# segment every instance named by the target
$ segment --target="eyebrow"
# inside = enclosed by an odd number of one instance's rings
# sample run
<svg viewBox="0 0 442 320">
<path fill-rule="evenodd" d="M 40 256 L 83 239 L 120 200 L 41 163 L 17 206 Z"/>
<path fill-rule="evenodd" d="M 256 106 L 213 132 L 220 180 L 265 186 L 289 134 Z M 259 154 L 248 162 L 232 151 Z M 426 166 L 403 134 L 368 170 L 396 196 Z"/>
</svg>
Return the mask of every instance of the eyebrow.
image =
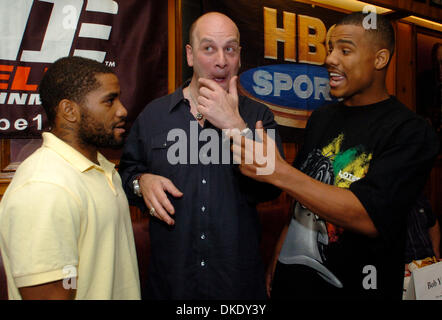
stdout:
<svg viewBox="0 0 442 320">
<path fill-rule="evenodd" d="M 116 98 L 121 95 L 121 92 L 112 92 L 108 94 L 103 97 L 103 100 L 109 99 L 113 98 L 112 99 Z"/>
</svg>

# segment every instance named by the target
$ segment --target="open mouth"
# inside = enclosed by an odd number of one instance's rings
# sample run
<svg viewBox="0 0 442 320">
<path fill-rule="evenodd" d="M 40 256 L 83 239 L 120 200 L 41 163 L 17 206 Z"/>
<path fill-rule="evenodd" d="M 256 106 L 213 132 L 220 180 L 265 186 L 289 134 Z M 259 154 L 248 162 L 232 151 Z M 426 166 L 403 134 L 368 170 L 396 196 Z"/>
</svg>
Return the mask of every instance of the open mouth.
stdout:
<svg viewBox="0 0 442 320">
<path fill-rule="evenodd" d="M 227 77 L 214 77 L 213 80 L 218 83 L 222 83 L 225 82 L 226 78 Z"/>
<path fill-rule="evenodd" d="M 212 74 L 212 80 L 213 80 L 218 83 L 222 83 L 226 81 L 227 79 L 227 75 L 223 74 Z"/>
<path fill-rule="evenodd" d="M 329 71 L 329 76 L 330 80 L 329 83 L 331 88 L 333 88 L 338 86 L 345 80 L 345 76 L 341 73 L 339 73 L 335 71 Z"/>
</svg>

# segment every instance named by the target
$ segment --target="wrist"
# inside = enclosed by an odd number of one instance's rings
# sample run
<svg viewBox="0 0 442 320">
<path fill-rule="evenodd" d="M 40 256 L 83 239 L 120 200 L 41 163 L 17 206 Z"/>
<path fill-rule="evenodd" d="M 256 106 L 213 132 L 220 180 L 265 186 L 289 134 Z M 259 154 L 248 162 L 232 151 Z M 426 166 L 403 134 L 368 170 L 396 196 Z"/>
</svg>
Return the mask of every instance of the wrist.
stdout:
<svg viewBox="0 0 442 320">
<path fill-rule="evenodd" d="M 134 194 L 138 196 L 138 197 L 142 197 L 141 189 L 139 181 L 140 181 L 142 174 L 140 174 L 136 176 L 135 177 L 132 181 L 133 190 Z"/>
<path fill-rule="evenodd" d="M 290 176 L 290 172 L 293 168 L 291 165 L 284 161 L 275 161 L 275 166 L 274 171 L 271 178 L 272 180 L 272 184 L 281 189 L 285 187 L 284 183 L 285 185 L 288 176 Z"/>
<path fill-rule="evenodd" d="M 237 130 L 241 131 L 247 128 L 248 126 L 246 122 L 238 115 L 238 118 L 234 120 L 231 120 L 230 124 L 227 129 L 233 130 Z"/>
</svg>

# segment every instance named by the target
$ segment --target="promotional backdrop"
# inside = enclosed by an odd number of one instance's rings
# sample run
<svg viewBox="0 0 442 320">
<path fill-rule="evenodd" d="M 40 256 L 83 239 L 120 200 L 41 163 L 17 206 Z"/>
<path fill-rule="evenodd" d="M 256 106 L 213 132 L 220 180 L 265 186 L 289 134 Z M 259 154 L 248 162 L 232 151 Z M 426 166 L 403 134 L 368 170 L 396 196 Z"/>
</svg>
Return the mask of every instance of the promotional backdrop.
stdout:
<svg viewBox="0 0 442 320">
<path fill-rule="evenodd" d="M 140 0 L 0 0 L 0 138 L 21 138 L 40 137 L 41 132 L 47 126 L 45 113 L 41 105 L 37 89 L 38 84 L 49 65 L 63 56 L 81 56 L 95 59 L 115 69 L 120 81 L 123 103 L 128 110 L 128 122 L 130 126 L 137 115 L 148 102 L 167 93 L 168 22 L 167 1 Z"/>
</svg>

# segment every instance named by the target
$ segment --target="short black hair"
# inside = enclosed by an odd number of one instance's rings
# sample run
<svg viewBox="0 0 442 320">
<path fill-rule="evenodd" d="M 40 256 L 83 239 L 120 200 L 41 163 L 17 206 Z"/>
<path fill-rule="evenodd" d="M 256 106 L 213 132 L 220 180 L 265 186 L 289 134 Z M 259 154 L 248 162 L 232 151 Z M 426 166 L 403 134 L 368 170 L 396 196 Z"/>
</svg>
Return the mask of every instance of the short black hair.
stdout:
<svg viewBox="0 0 442 320">
<path fill-rule="evenodd" d="M 336 26 L 343 25 L 355 25 L 363 27 L 373 38 L 382 49 L 384 48 L 390 50 L 390 60 L 393 55 L 395 47 L 395 33 L 392 25 L 390 21 L 386 16 L 382 15 L 372 12 L 365 13 L 361 12 L 353 12 L 345 17 L 336 24 Z M 364 22 L 369 16 L 367 15 L 376 15 L 376 25 L 372 28 L 364 28 Z"/>
<path fill-rule="evenodd" d="M 82 104 L 87 93 L 99 87 L 99 84 L 95 76 L 98 74 L 106 74 L 111 73 L 115 74 L 113 70 L 105 65 L 97 61 L 90 59 L 76 56 L 74 57 L 67 57 L 61 58 L 53 63 L 48 69 L 44 75 L 39 85 L 40 100 L 45 111 L 49 122 L 52 127 L 56 118 L 57 108 L 60 101 L 64 99 L 68 99 L 80 104 Z"/>
</svg>

